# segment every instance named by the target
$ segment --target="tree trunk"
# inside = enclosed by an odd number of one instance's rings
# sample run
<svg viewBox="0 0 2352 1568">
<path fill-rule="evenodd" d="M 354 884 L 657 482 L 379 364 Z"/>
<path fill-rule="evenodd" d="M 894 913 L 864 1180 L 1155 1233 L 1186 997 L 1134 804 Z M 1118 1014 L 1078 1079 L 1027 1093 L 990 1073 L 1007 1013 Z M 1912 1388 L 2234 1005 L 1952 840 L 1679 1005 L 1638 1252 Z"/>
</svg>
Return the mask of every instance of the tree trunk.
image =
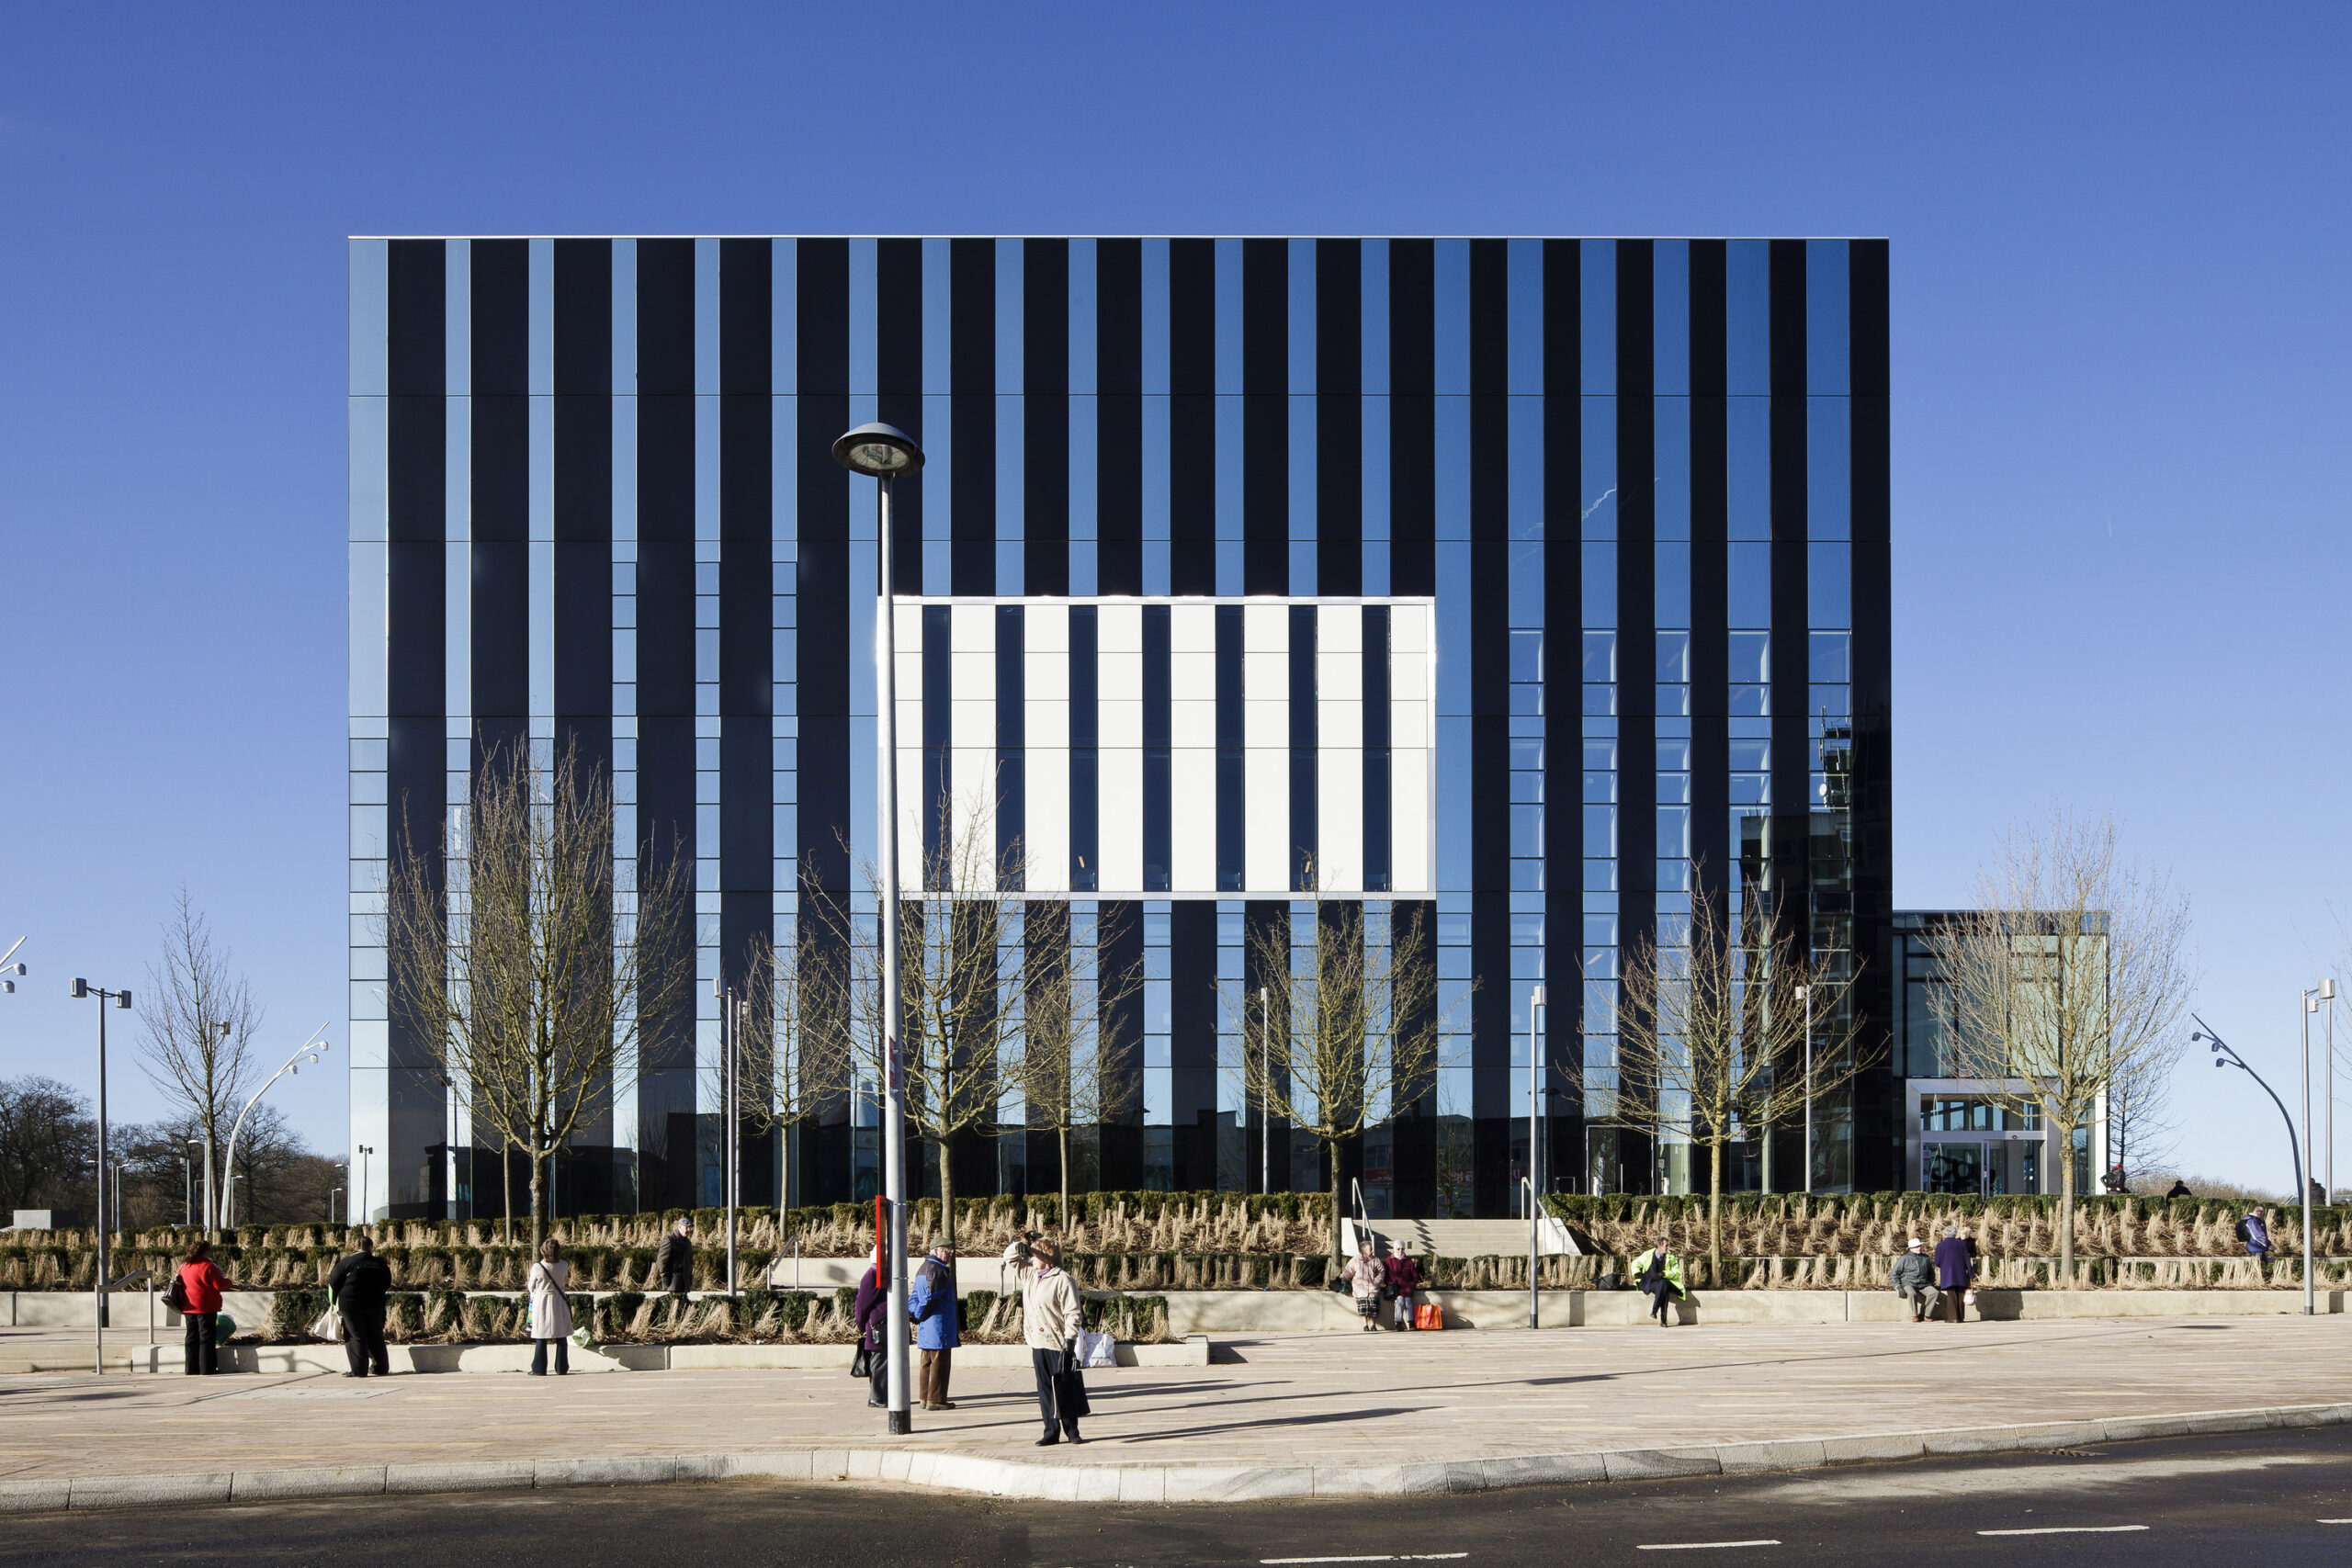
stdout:
<svg viewBox="0 0 2352 1568">
<path fill-rule="evenodd" d="M 504 1244 L 511 1247 L 513 1242 L 512 1213 L 513 1185 L 511 1158 L 512 1144 L 503 1139 L 500 1151 L 503 1192 L 503 1229 Z"/>
<path fill-rule="evenodd" d="M 1070 1198 L 1070 1182 L 1069 1166 L 1069 1131 L 1066 1126 L 1057 1130 L 1057 1138 L 1059 1170 L 1059 1208 L 1057 1218 L 1057 1227 L 1066 1238 L 1071 1235 L 1069 1218 Z"/>
<path fill-rule="evenodd" d="M 2069 1129 L 2061 1155 L 2060 1266 L 2061 1279 L 2057 1288 L 2071 1289 L 2073 1285 L 2075 1200 L 2074 1168 L 2071 1133 Z"/>
<path fill-rule="evenodd" d="M 530 1163 L 530 1177 L 529 1187 L 532 1226 L 531 1246 L 535 1257 L 539 1245 L 546 1237 L 546 1218 L 543 1199 L 545 1177 L 545 1162 L 540 1149 L 534 1147 L 526 1151 Z"/>
<path fill-rule="evenodd" d="M 956 1241 L 954 1188 L 952 1160 L 953 1134 L 944 1134 L 935 1142 L 939 1157 L 942 1197 L 942 1215 L 941 1229 L 947 1245 L 952 1248 Z M 914 1184 L 910 1179 L 909 1186 L 910 1192 Z M 914 1244 L 910 1240 L 910 1250 Z"/>
<path fill-rule="evenodd" d="M 1330 1195 L 1329 1253 L 1332 1269 L 1336 1269 L 1343 1266 L 1343 1252 L 1340 1224 L 1341 1215 L 1340 1172 L 1337 1144 L 1326 1139 L 1325 1145 L 1329 1166 L 1329 1188 Z"/>
<path fill-rule="evenodd" d="M 1720 1202 L 1721 1195 L 1723 1145 L 1719 1139 L 1711 1145 L 1710 1230 L 1711 1234 L 1710 1288 L 1724 1289 Z"/>
</svg>

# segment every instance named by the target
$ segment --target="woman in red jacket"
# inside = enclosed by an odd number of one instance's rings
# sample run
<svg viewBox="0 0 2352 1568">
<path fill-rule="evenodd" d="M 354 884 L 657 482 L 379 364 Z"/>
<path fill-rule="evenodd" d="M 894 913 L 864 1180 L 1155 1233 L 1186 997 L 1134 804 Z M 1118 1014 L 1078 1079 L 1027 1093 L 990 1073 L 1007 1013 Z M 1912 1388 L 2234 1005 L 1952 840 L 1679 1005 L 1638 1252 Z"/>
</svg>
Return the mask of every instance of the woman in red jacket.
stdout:
<svg viewBox="0 0 2352 1568">
<path fill-rule="evenodd" d="M 187 1301 L 183 1314 L 186 1330 L 186 1374 L 208 1375 L 219 1372 L 214 1336 L 223 1292 L 233 1287 L 209 1258 L 209 1242 L 200 1237 L 189 1243 L 176 1274 Z"/>
</svg>

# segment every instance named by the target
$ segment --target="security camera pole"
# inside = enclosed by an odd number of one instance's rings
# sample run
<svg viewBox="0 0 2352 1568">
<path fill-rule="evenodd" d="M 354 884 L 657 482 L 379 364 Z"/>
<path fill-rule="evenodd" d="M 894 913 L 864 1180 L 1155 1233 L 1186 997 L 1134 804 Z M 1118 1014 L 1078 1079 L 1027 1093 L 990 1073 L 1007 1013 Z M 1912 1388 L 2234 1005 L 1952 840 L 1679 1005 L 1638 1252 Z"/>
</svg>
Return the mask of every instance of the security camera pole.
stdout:
<svg viewBox="0 0 2352 1568">
<path fill-rule="evenodd" d="M 887 1374 L 888 1431 L 895 1436 L 910 1433 L 906 1257 L 905 1077 L 902 1068 L 899 932 L 899 876 L 897 854 L 895 631 L 891 501 L 894 476 L 922 468 L 924 454 L 912 438 L 888 423 L 867 423 L 844 434 L 833 444 L 833 456 L 845 468 L 877 479 L 877 590 L 876 639 L 877 723 L 877 871 L 881 886 L 878 908 L 884 1076 L 881 1118 L 889 1235 L 888 1250 Z"/>
</svg>

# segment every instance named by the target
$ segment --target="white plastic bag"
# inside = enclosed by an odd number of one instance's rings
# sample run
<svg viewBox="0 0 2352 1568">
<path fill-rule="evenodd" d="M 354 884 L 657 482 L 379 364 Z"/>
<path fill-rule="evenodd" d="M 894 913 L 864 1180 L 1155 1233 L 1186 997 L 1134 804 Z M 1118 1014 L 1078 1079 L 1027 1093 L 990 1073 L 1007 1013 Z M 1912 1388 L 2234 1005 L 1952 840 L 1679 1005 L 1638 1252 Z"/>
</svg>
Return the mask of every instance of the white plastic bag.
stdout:
<svg viewBox="0 0 2352 1568">
<path fill-rule="evenodd" d="M 1112 1334 L 1101 1332 L 1081 1332 L 1077 1341 L 1077 1356 L 1080 1368 L 1111 1368 L 1116 1365 L 1114 1341 Z"/>
<path fill-rule="evenodd" d="M 343 1321 L 336 1308 L 329 1306 L 311 1325 L 309 1331 L 312 1337 L 332 1343 L 340 1343 L 344 1337 Z"/>
</svg>

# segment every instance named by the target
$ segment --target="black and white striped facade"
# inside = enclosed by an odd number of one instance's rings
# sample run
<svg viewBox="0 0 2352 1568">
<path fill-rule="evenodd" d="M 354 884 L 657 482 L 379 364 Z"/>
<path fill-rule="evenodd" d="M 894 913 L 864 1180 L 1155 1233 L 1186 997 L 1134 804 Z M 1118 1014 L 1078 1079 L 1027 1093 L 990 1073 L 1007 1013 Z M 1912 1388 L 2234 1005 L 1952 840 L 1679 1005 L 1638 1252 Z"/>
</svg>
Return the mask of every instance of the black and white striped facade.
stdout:
<svg viewBox="0 0 2352 1568">
<path fill-rule="evenodd" d="M 374 914 L 402 823 L 424 844 L 491 746 L 572 746 L 613 773 L 628 845 L 682 844 L 695 862 L 705 977 L 739 976 L 756 933 L 793 941 L 805 890 L 846 887 L 875 840 L 874 493 L 830 457 L 841 431 L 877 418 L 914 434 L 930 460 L 896 491 L 901 841 L 919 845 L 959 794 L 993 815 L 1028 896 L 1116 908 L 1144 974 L 1140 1115 L 1090 1140 L 1082 1177 L 1104 1188 L 1322 1187 L 1318 1155 L 1274 1132 L 1270 1176 L 1231 1075 L 1240 1044 L 1216 987 L 1248 982 L 1245 931 L 1289 923 L 1310 874 L 1332 896 L 1427 909 L 1453 1031 L 1430 1092 L 1340 1160 L 1378 1210 L 1510 1213 L 1527 1154 L 1529 999 L 1548 979 L 1545 1059 L 1606 1083 L 1623 944 L 1676 931 L 1697 886 L 1801 920 L 1826 954 L 1884 952 L 1889 930 L 1887 245 L 1877 240 L 750 238 L 355 240 L 351 243 L 352 1144 L 375 1149 L 355 1213 L 492 1213 L 497 1175 L 385 1008 Z M 693 1029 L 660 1041 L 557 1182 L 564 1211 L 699 1204 L 717 1190 L 713 1003 Z M 1542 1096 L 1548 1183 L 1644 1191 L 1690 1179 L 1677 1152 L 1595 1128 L 1565 1071 Z M 831 1201 L 871 1190 L 871 1111 L 855 1101 L 790 1141 L 746 1139 L 745 1200 L 769 1201 L 788 1157 L 797 1197 Z M 1823 1185 L 1899 1186 L 1896 1080 L 1886 1075 L 1833 1111 Z M 1010 1105 L 1006 1130 L 958 1156 L 959 1193 L 1056 1186 L 1051 1140 L 1023 1132 Z M 1869 966 L 1858 992 L 1868 1033 L 1890 1010 Z"/>
</svg>

